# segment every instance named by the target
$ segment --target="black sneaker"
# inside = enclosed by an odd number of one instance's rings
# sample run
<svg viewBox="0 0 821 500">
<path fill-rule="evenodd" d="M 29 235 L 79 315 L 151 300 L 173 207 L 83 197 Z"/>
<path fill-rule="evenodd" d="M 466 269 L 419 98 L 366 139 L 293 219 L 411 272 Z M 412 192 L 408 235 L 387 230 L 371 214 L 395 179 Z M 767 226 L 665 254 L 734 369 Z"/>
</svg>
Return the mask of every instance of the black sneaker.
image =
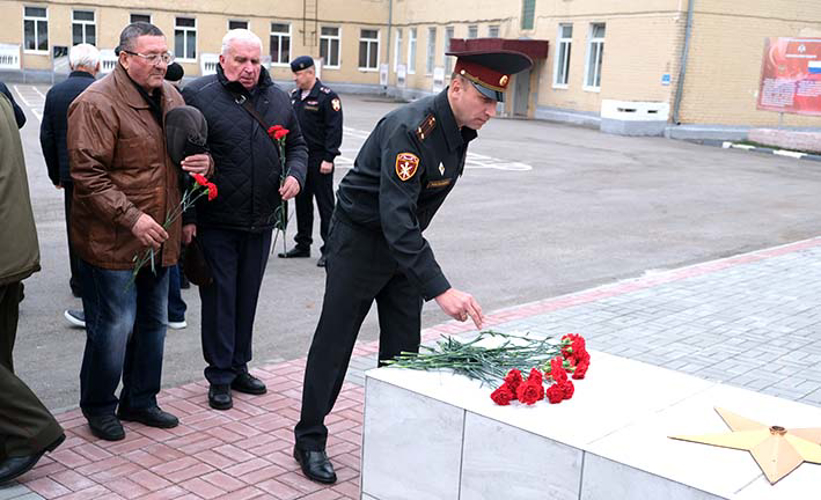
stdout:
<svg viewBox="0 0 821 500">
<path fill-rule="evenodd" d="M 161 428 L 174 428 L 180 423 L 177 417 L 169 413 L 162 410 L 157 406 L 153 406 L 145 409 L 135 409 L 119 408 L 117 414 L 120 419 L 126 421 L 132 421 L 141 423 L 147 426 Z"/>
<path fill-rule="evenodd" d="M 106 414 L 95 416 L 86 416 L 92 434 L 97 437 L 109 441 L 118 441 L 125 438 L 125 433 L 122 425 L 119 419 L 114 414 Z"/>
</svg>

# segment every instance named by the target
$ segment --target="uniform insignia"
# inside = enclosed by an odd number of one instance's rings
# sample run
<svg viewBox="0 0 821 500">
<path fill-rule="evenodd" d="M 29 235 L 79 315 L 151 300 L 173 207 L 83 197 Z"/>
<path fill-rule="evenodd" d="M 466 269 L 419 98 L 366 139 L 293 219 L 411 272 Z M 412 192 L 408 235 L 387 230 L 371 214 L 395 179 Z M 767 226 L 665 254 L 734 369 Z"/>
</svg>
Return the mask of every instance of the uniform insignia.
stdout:
<svg viewBox="0 0 821 500">
<path fill-rule="evenodd" d="M 331 103 L 333 110 L 338 112 L 341 108 L 341 103 L 339 99 L 338 98 L 334 98 L 331 102 Z"/>
<path fill-rule="evenodd" d="M 509 78 L 507 75 L 503 75 L 500 79 L 499 81 L 499 85 L 502 87 L 506 86 L 507 82 L 508 82 Z"/>
<path fill-rule="evenodd" d="M 427 186 L 428 189 L 432 189 L 444 187 L 449 185 L 452 181 L 451 179 L 448 178 L 434 181 L 430 181 Z"/>
<path fill-rule="evenodd" d="M 424 141 L 436 127 L 436 119 L 433 114 L 429 114 L 417 128 L 416 133 L 417 138 L 421 141 Z"/>
<path fill-rule="evenodd" d="M 323 86 L 323 87 L 320 88 L 321 92 L 328 94 L 331 92 L 331 89 Z"/>
<path fill-rule="evenodd" d="M 445 171 L 445 168 L 443 164 L 441 162 L 438 169 L 440 173 L 440 175 L 444 175 Z"/>
<path fill-rule="evenodd" d="M 412 178 L 416 172 L 420 161 L 418 157 L 414 154 L 405 152 L 397 155 L 395 168 L 397 176 L 404 182 Z"/>
</svg>

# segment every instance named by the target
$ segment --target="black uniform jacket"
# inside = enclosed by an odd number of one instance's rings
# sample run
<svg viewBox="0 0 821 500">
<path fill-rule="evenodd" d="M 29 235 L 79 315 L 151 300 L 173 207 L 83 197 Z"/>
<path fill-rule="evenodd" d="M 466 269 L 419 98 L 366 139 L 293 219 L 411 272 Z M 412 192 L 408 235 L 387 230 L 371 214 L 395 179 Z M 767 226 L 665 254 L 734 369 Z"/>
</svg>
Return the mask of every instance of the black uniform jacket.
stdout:
<svg viewBox="0 0 821 500">
<path fill-rule="evenodd" d="M 341 181 L 337 195 L 340 218 L 383 233 L 391 253 L 401 269 L 418 288 L 426 301 L 434 298 L 448 289 L 450 285 L 440 268 L 428 243 L 421 235 L 463 171 L 468 142 L 476 137 L 476 132 L 466 127 L 459 130 L 448 101 L 446 89 L 438 95 L 424 98 L 395 110 L 382 118 L 362 147 L 356 159 L 354 167 Z"/>
<path fill-rule="evenodd" d="M 202 77 L 186 85 L 182 93 L 186 103 L 199 109 L 204 115 L 208 124 L 208 146 L 215 163 L 215 172 L 211 180 L 217 185 L 219 194 L 213 201 L 199 200 L 196 209 L 196 223 L 200 226 L 256 232 L 273 228 L 275 224 L 275 211 L 282 201 L 279 194 L 281 167 L 278 147 L 269 136 L 266 128 L 239 103 L 242 95 L 251 102 L 256 112 L 265 122 L 265 126 L 281 125 L 289 130 L 285 146 L 286 169 L 304 188 L 307 165 L 307 148 L 287 94 L 272 81 L 266 70 L 262 67 L 258 84 L 250 93 L 238 82 L 229 82 L 219 65 L 216 74 Z M 194 222 L 188 215 L 184 222 Z"/>
<path fill-rule="evenodd" d="M 291 91 L 291 101 L 300 125 L 303 136 L 308 144 L 310 158 L 318 158 L 323 161 L 332 162 L 340 153 L 339 148 L 341 144 L 343 133 L 343 113 L 340 99 L 334 91 L 324 85 L 317 79 L 315 84 L 306 98 L 301 100 L 301 91 L 298 87 Z"/>
</svg>

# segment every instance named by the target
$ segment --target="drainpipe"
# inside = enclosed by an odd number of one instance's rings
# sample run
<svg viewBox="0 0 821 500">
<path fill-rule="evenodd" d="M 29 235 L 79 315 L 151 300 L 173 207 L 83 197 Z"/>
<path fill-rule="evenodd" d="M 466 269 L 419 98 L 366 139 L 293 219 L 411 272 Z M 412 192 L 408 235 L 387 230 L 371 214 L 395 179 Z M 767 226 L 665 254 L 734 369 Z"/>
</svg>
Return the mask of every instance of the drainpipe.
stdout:
<svg viewBox="0 0 821 500">
<path fill-rule="evenodd" d="M 688 11 L 685 32 L 685 40 L 681 60 L 673 111 L 673 123 L 680 126 L 680 112 L 681 102 L 683 97 L 684 83 L 687 65 L 690 41 L 692 32 L 693 13 L 695 0 L 688 0 Z"/>
</svg>

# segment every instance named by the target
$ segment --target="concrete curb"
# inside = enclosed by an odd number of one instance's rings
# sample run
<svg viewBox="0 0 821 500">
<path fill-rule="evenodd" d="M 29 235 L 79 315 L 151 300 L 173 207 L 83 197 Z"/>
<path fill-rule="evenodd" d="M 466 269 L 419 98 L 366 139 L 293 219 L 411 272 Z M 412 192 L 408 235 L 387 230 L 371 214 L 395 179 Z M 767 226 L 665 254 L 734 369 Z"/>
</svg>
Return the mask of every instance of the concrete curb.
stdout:
<svg viewBox="0 0 821 500">
<path fill-rule="evenodd" d="M 740 149 L 757 153 L 771 154 L 805 160 L 821 161 L 821 155 L 817 154 L 813 154 L 774 148 L 758 147 L 750 145 L 736 143 L 729 141 L 725 141 L 721 143 L 721 147 L 725 149 Z"/>
</svg>

